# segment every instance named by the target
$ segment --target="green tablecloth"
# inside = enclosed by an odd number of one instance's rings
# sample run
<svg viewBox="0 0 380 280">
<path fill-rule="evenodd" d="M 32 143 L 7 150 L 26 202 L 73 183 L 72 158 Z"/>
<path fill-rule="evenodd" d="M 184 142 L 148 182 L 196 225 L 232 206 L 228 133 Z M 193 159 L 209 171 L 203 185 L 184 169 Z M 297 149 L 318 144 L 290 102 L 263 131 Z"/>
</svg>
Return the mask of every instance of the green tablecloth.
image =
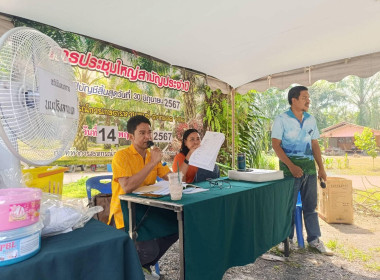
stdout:
<svg viewBox="0 0 380 280">
<path fill-rule="evenodd" d="M 228 180 L 233 188 L 214 189 L 196 194 L 183 195 L 182 199 L 176 202 L 184 206 L 184 237 L 185 271 L 186 279 L 221 279 L 225 271 L 232 266 L 244 265 L 254 262 L 256 258 L 275 245 L 281 242 L 289 235 L 292 211 L 293 187 L 294 180 L 290 178 L 270 182 L 256 183 Z M 159 209 L 160 213 L 156 212 L 157 208 L 151 207 L 146 218 L 139 229 L 138 233 L 141 240 L 172 234 L 177 224 L 175 213 L 169 210 Z M 122 206 L 125 223 L 128 226 L 128 215 L 127 202 L 122 200 Z M 146 206 L 139 206 L 136 224 L 145 212 Z M 209 182 L 196 184 L 205 188 L 209 188 Z M 166 196 L 157 200 L 170 201 L 170 197 Z"/>
<path fill-rule="evenodd" d="M 70 279 L 81 280 L 102 280 L 106 279 L 119 280 L 123 280 L 128 279 L 133 280 L 144 279 L 137 253 L 132 241 L 126 233 L 106 225 L 96 220 L 90 220 L 84 227 L 67 233 L 42 239 L 41 246 L 41 251 L 36 255 L 24 261 L 7 266 L 0 267 L 0 280 L 19 280 L 23 279 L 44 280 L 52 279 L 57 280 L 66 280 Z"/>
<path fill-rule="evenodd" d="M 137 232 L 138 232 L 137 240 L 139 241 L 150 240 L 156 238 L 170 235 L 178 233 L 178 226 L 176 213 L 170 210 L 165 209 L 146 206 L 144 205 L 136 204 L 136 225 L 138 228 Z M 129 229 L 128 206 L 127 201 L 121 200 L 121 205 L 123 214 L 125 229 L 127 233 Z M 166 197 L 159 199 L 169 201 L 170 201 L 169 195 Z M 141 224 L 141 218 L 144 218 L 144 220 Z"/>
</svg>

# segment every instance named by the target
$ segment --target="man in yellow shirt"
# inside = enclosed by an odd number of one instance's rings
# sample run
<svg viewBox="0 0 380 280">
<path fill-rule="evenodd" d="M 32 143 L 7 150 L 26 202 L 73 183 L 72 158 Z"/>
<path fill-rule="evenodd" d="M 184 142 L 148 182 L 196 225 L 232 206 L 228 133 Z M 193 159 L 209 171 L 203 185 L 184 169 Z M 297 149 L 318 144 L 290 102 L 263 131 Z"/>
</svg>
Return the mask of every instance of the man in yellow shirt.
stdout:
<svg viewBox="0 0 380 280">
<path fill-rule="evenodd" d="M 110 214 L 108 224 L 114 225 L 119 229 L 124 229 L 124 223 L 119 196 L 120 194 L 131 193 L 139 187 L 146 185 L 155 184 L 157 175 L 167 181 L 168 179 L 167 175 L 170 171 L 169 167 L 161 165 L 162 153 L 158 147 L 154 147 L 149 150 L 148 141 L 152 141 L 152 132 L 150 120 L 140 114 L 129 119 L 127 125 L 127 130 L 132 143 L 128 148 L 118 151 L 114 156 L 112 162 L 113 177 L 112 186 L 112 196 L 110 208 Z M 136 241 L 136 246 L 142 266 L 150 271 L 150 266 L 155 264 L 167 250 L 178 238 L 178 234 L 174 234 L 169 236 L 146 241 Z"/>
</svg>

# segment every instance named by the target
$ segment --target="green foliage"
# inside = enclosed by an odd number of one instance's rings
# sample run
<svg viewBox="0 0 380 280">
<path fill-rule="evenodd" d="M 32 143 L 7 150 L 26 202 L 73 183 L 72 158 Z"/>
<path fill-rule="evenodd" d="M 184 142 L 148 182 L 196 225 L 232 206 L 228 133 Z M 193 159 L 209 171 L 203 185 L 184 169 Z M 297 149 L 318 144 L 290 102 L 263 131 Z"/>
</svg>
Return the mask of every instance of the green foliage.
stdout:
<svg viewBox="0 0 380 280">
<path fill-rule="evenodd" d="M 70 183 L 63 186 L 62 192 L 62 196 L 66 197 L 75 198 L 83 198 L 87 197 L 86 188 L 86 182 L 88 178 L 86 175 L 75 182 Z M 92 190 L 92 196 L 100 192 L 96 190 Z"/>
<path fill-rule="evenodd" d="M 270 88 L 264 92 L 260 93 L 254 90 L 248 92 L 250 97 L 254 103 L 260 110 L 263 116 L 269 119 L 274 119 L 278 115 L 282 113 L 287 110 L 289 106 L 287 98 L 287 94 L 288 90 L 280 90 L 276 88 Z"/>
<path fill-rule="evenodd" d="M 347 153 L 345 153 L 344 162 L 344 166 L 345 168 L 349 168 L 349 161 Z"/>
<path fill-rule="evenodd" d="M 324 161 L 324 165 L 327 169 L 331 169 L 333 167 L 333 163 L 334 159 L 332 158 L 326 158 Z"/>
<path fill-rule="evenodd" d="M 85 165 L 98 164 L 96 165 L 103 164 L 108 164 L 112 162 L 112 157 L 95 157 L 97 158 L 87 157 L 89 158 L 74 156 L 76 157 L 65 157 L 65 156 L 50 164 L 52 165 L 67 166 L 72 165 Z"/>
<path fill-rule="evenodd" d="M 221 176 L 227 176 L 228 169 L 231 169 L 232 156 L 232 149 L 231 144 L 227 144 L 232 142 L 231 128 L 232 116 L 232 109 L 229 105 L 230 101 L 229 95 L 223 94 L 220 90 L 212 91 L 210 87 L 205 86 L 204 90 L 205 94 L 204 119 L 204 123 L 205 131 L 209 130 L 224 133 L 226 140 L 222 146 L 218 155 L 217 161 L 223 165 L 222 167 L 220 164 Z"/>
<path fill-rule="evenodd" d="M 342 169 L 343 168 L 342 163 L 342 159 L 338 158 L 336 159 L 337 161 L 337 165 L 338 169 Z"/>
<path fill-rule="evenodd" d="M 334 251 L 337 250 L 338 245 L 338 241 L 336 240 L 329 240 L 326 244 L 326 246 L 330 249 Z"/>
<path fill-rule="evenodd" d="M 279 169 L 279 161 L 277 157 L 269 154 L 267 154 L 263 151 L 262 151 L 259 161 L 258 168 L 262 169 L 277 170 Z"/>
<path fill-rule="evenodd" d="M 337 239 L 333 240 L 330 240 L 324 244 L 328 247 L 328 248 L 337 253 L 337 254 L 351 262 L 356 261 L 360 261 L 364 263 L 366 267 L 367 267 L 374 270 L 380 270 L 380 266 L 379 265 L 373 257 L 374 254 L 371 251 L 367 252 L 363 251 L 351 246 L 346 246 L 338 241 Z"/>
<path fill-rule="evenodd" d="M 355 146 L 364 151 L 370 156 L 373 158 L 373 168 L 374 166 L 374 160 L 377 156 L 376 146 L 376 142 L 375 138 L 371 129 L 367 127 L 366 126 L 361 134 L 357 133 L 355 133 L 354 138 L 355 136 L 355 140 L 354 142 Z"/>
<path fill-rule="evenodd" d="M 236 125 L 235 146 L 239 152 L 244 152 L 246 155 L 247 167 L 259 167 L 262 155 L 262 151 L 267 150 L 269 139 L 269 135 L 266 130 L 267 119 L 255 103 L 255 99 L 259 96 L 253 92 L 245 95 L 236 94 L 235 99 L 235 121 Z M 224 94 L 219 90 L 213 91 L 208 87 L 205 88 L 205 106 L 204 121 L 206 126 L 205 130 L 210 130 L 224 133 L 226 137 L 226 141 L 221 148 L 218 158 L 218 162 L 222 163 L 226 166 L 221 168 L 221 176 L 226 176 L 228 169 L 231 169 L 232 156 L 232 147 L 227 144 L 232 142 L 231 128 L 232 116 L 232 106 L 230 106 L 230 96 Z M 268 166 L 275 166 L 275 164 L 268 162 Z"/>
<path fill-rule="evenodd" d="M 374 213 L 380 213 L 380 192 L 375 188 L 371 188 L 373 189 L 368 189 L 364 191 L 360 190 L 355 190 L 355 193 L 353 198 L 355 203 L 363 205 L 366 210 L 368 209 Z"/>
<path fill-rule="evenodd" d="M 350 122 L 363 126 L 370 126 L 376 129 L 380 128 L 379 108 L 380 88 L 380 71 L 371 77 L 367 78 L 362 78 L 355 76 L 349 76 L 337 83 L 337 92 L 345 94 L 345 101 L 341 104 L 341 108 L 345 110 L 355 111 L 354 119 Z"/>
<path fill-rule="evenodd" d="M 255 105 L 255 100 L 257 93 L 250 93 L 243 95 L 236 95 L 235 100 L 236 115 L 235 120 L 236 120 L 238 137 L 236 137 L 236 145 L 238 149 L 238 152 L 242 152 L 246 154 L 247 167 L 259 167 L 262 151 L 267 151 L 270 138 L 266 130 L 266 124 L 269 119 L 265 117 L 259 107 Z"/>
<path fill-rule="evenodd" d="M 345 97 L 343 93 L 337 91 L 337 85 L 324 80 L 316 81 L 309 89 L 310 97 L 310 106 L 309 113 L 315 117 L 317 121 L 319 128 L 324 128 L 335 124 L 340 121 L 347 120 L 345 117 L 348 115 L 343 111 L 340 105 L 345 99 Z M 330 117 L 333 112 L 333 118 Z"/>
<path fill-rule="evenodd" d="M 337 253 L 350 261 L 361 260 L 361 261 L 366 262 L 372 259 L 372 256 L 367 253 L 363 251 L 353 247 L 349 247 L 345 246 L 337 240 L 329 240 L 326 244 L 327 247 L 334 251 L 339 252 Z"/>
<path fill-rule="evenodd" d="M 204 120 L 207 125 L 207 130 L 215 131 L 216 132 L 221 132 L 221 122 L 227 121 L 224 114 L 223 115 L 224 110 L 224 106 L 226 102 L 222 92 L 219 90 L 213 91 L 207 86 L 205 91 L 206 95 L 205 102 L 206 103 L 205 110 L 205 115 Z"/>
</svg>

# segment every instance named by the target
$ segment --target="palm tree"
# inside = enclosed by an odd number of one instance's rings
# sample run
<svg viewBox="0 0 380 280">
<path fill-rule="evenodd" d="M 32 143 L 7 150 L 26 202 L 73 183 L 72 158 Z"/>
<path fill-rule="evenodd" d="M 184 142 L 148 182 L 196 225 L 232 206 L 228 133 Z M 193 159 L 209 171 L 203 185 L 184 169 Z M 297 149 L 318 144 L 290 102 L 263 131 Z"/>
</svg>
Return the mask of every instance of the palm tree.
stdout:
<svg viewBox="0 0 380 280">
<path fill-rule="evenodd" d="M 337 90 L 337 83 L 331 83 L 325 80 L 321 80 L 316 82 L 309 88 L 310 98 L 310 108 L 309 113 L 315 117 L 317 121 L 319 129 L 322 129 L 329 126 L 337 123 L 341 121 L 348 121 L 349 112 L 343 109 L 347 106 L 342 106 L 346 98 L 345 94 Z M 334 112 L 334 116 L 335 117 L 331 118 L 331 113 Z"/>
<path fill-rule="evenodd" d="M 380 95 L 380 72 L 368 78 L 362 78 L 355 76 L 349 76 L 339 82 L 337 90 L 347 96 L 347 101 L 348 105 L 353 105 L 358 112 L 356 120 L 356 124 L 364 126 L 369 126 L 371 123 L 371 116 L 374 114 L 378 114 L 378 112 L 372 112 L 372 110 L 376 110 L 378 108 L 378 104 L 374 106 L 370 106 L 373 104 L 373 100 L 379 100 L 378 98 Z"/>
</svg>

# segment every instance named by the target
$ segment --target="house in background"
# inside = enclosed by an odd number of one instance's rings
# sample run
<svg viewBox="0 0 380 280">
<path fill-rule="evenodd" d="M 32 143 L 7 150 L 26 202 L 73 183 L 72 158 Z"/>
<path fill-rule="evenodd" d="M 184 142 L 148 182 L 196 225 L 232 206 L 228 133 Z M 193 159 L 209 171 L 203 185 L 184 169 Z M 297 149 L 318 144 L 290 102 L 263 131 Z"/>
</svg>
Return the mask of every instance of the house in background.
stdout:
<svg viewBox="0 0 380 280">
<path fill-rule="evenodd" d="M 357 150 L 357 149 L 354 143 L 355 139 L 354 138 L 354 133 L 363 133 L 364 126 L 357 125 L 346 122 L 342 122 L 331 126 L 324 129 L 322 129 L 322 133 L 320 137 L 327 139 L 328 147 L 326 150 L 327 153 L 331 153 L 336 154 L 347 152 L 353 152 Z M 380 130 L 376 130 L 371 128 L 376 140 L 376 146 L 380 148 Z"/>
</svg>

